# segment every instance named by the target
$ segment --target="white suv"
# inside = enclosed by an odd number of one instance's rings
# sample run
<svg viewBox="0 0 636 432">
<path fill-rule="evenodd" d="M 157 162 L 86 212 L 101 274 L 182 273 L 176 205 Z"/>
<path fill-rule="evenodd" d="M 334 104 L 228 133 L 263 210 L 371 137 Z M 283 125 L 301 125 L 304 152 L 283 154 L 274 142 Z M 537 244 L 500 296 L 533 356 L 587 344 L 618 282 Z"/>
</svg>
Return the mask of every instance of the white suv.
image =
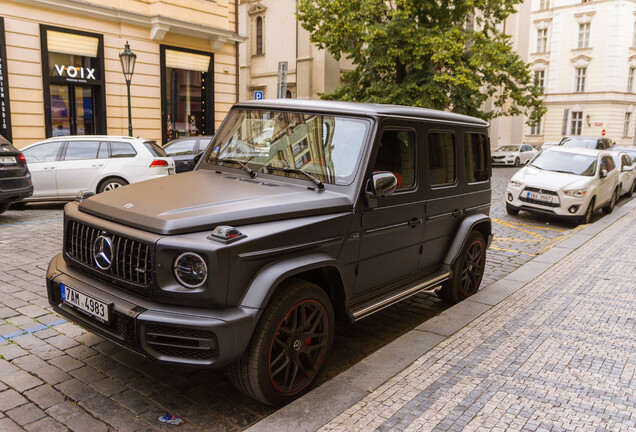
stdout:
<svg viewBox="0 0 636 432">
<path fill-rule="evenodd" d="M 506 208 L 509 214 L 516 215 L 521 210 L 571 219 L 577 223 L 589 223 L 595 210 L 601 208 L 606 213 L 611 213 L 619 197 L 619 171 L 610 151 L 561 147 L 549 147 L 543 151 L 528 165 L 517 172 L 511 179 L 508 185 L 506 195 Z"/>
<path fill-rule="evenodd" d="M 123 136 L 106 136 L 84 135 L 51 138 L 28 146 L 22 149 L 32 175 L 34 194 L 23 201 L 71 200 L 81 190 L 88 190 L 98 193 L 128 184 L 174 174 L 174 162 L 156 142 L 143 139 Z"/>
</svg>

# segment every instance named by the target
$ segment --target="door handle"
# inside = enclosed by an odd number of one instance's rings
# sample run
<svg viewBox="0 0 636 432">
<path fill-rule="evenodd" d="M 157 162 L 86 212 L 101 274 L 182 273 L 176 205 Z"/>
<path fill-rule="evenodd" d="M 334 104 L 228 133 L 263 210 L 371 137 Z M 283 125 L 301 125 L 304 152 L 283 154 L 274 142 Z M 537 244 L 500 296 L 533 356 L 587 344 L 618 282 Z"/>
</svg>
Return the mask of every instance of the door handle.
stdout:
<svg viewBox="0 0 636 432">
<path fill-rule="evenodd" d="M 422 223 L 422 219 L 420 218 L 413 218 L 408 222 L 408 226 L 412 228 L 414 228 L 418 225 Z"/>
<path fill-rule="evenodd" d="M 91 166 L 96 167 L 101 167 L 105 164 L 94 164 Z"/>
<path fill-rule="evenodd" d="M 45 167 L 44 170 L 51 170 L 55 169 L 55 167 Z"/>
<path fill-rule="evenodd" d="M 457 209 L 455 209 L 455 210 L 451 212 L 451 213 L 453 217 L 457 217 L 461 215 L 463 212 L 463 210 Z"/>
</svg>

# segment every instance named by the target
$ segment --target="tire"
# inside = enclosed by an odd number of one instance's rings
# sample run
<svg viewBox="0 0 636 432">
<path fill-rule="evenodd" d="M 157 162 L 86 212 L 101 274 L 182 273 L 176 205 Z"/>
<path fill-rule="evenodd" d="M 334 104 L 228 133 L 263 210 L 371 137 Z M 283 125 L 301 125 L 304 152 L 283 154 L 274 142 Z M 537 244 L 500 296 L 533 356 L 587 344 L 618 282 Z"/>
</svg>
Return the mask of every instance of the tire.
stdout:
<svg viewBox="0 0 636 432">
<path fill-rule="evenodd" d="M 506 212 L 510 215 L 514 216 L 518 215 L 520 210 L 517 208 L 507 203 L 506 204 Z"/>
<path fill-rule="evenodd" d="M 618 193 L 619 193 L 618 189 L 615 189 L 609 203 L 604 207 L 603 206 L 602 210 L 605 214 L 609 214 L 612 213 L 618 199 Z"/>
<path fill-rule="evenodd" d="M 515 160 L 514 165 L 514 167 L 519 167 L 520 165 L 520 159 L 518 156 Z"/>
<path fill-rule="evenodd" d="M 292 401 L 308 391 L 319 374 L 333 342 L 334 326 L 334 313 L 329 297 L 320 287 L 310 282 L 299 280 L 291 280 L 273 297 L 263 313 L 255 330 L 249 347 L 240 360 L 228 367 L 228 374 L 235 387 L 252 398 L 269 405 L 279 406 Z"/>
<path fill-rule="evenodd" d="M 626 197 L 630 198 L 633 196 L 634 190 L 635 188 L 636 190 L 636 179 L 635 179 L 628 191 L 625 195 Z"/>
<path fill-rule="evenodd" d="M 472 231 L 453 266 L 451 279 L 443 284 L 441 288 L 437 291 L 437 295 L 444 301 L 451 304 L 455 304 L 469 297 L 477 292 L 483 276 L 485 264 L 486 250 L 486 245 L 484 237 L 479 231 Z"/>
<path fill-rule="evenodd" d="M 592 216 L 594 212 L 595 198 L 592 198 L 584 215 L 579 219 L 578 224 L 587 224 L 591 223 Z"/>
<path fill-rule="evenodd" d="M 0 205 L 0 214 L 1 214 L 7 211 L 10 205 L 10 203 L 3 203 L 1 204 Z"/>
<path fill-rule="evenodd" d="M 111 177 L 104 180 L 99 184 L 98 188 L 97 193 L 100 193 L 117 188 L 128 184 L 129 183 L 120 178 Z"/>
</svg>

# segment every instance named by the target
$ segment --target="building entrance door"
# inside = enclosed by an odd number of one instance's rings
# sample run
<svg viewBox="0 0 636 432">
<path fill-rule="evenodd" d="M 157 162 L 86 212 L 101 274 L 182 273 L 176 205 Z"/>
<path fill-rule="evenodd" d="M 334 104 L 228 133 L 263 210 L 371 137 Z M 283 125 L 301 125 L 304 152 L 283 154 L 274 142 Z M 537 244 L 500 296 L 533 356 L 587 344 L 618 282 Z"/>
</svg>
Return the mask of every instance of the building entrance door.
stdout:
<svg viewBox="0 0 636 432">
<path fill-rule="evenodd" d="M 96 133 L 95 126 L 94 111 L 95 103 L 94 90 L 93 86 L 84 86 L 72 84 L 50 84 L 51 127 L 50 136 L 83 135 L 93 135 Z"/>
</svg>

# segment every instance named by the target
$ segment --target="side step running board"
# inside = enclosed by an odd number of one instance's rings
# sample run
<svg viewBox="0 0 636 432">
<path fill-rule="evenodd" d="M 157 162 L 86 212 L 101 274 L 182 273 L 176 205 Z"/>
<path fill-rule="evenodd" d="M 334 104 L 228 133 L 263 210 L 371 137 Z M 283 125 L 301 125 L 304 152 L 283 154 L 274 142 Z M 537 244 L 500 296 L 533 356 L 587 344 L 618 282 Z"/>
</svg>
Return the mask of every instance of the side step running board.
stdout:
<svg viewBox="0 0 636 432">
<path fill-rule="evenodd" d="M 432 293 L 439 285 L 449 279 L 450 273 L 446 272 L 433 278 L 417 284 L 399 292 L 375 301 L 371 304 L 366 304 L 355 310 L 352 313 L 354 320 L 357 321 L 376 312 L 418 293 L 427 291 Z"/>
</svg>

